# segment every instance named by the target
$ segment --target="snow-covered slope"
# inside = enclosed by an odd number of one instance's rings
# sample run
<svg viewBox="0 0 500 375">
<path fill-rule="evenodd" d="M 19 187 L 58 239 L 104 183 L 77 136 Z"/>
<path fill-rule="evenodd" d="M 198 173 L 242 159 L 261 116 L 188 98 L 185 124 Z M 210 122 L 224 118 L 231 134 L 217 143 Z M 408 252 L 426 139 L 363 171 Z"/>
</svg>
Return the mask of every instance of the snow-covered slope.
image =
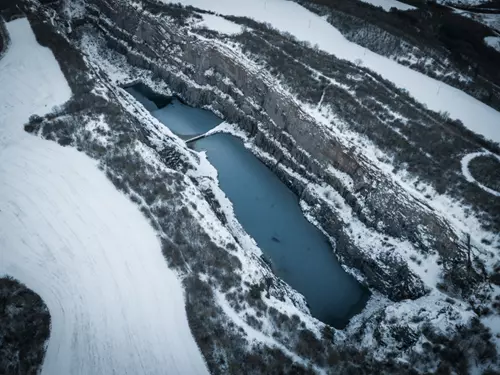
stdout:
<svg viewBox="0 0 500 375">
<path fill-rule="evenodd" d="M 368 50 L 345 39 L 340 32 L 323 18 L 313 13 L 294 2 L 282 0 L 257 0 L 250 2 L 239 0 L 221 0 L 217 1 L 201 0 L 180 0 L 181 4 L 188 5 L 226 15 L 249 17 L 261 22 L 266 22 L 281 31 L 290 33 L 300 40 L 308 41 L 325 51 L 339 57 L 365 66 L 392 82 L 397 86 L 408 90 L 413 97 L 434 111 L 448 112 L 452 118 L 461 120 L 467 128 L 496 142 L 500 143 L 500 113 L 467 94 L 461 91 Z M 167 2 L 180 2 L 171 0 Z"/>
<path fill-rule="evenodd" d="M 42 47 L 37 43 L 27 20 L 21 19 L 6 24 L 12 40 L 10 47 L 0 62 L 0 208 L 0 275 L 10 275 L 20 280 L 40 295 L 49 308 L 52 319 L 51 335 L 42 372 L 46 374 L 207 374 L 206 366 L 189 329 L 184 306 L 183 291 L 177 277 L 167 266 L 154 231 L 133 204 L 113 187 L 91 159 L 75 150 L 29 135 L 22 128 L 31 113 L 44 114 L 71 97 L 71 91 L 50 50 Z"/>
</svg>

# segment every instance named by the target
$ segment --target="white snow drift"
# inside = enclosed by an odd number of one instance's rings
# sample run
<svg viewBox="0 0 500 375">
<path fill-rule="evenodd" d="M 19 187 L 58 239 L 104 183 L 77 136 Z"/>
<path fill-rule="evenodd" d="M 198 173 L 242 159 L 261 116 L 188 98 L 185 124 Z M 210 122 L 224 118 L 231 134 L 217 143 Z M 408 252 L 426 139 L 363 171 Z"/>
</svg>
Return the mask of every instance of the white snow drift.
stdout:
<svg viewBox="0 0 500 375">
<path fill-rule="evenodd" d="M 361 0 L 361 1 L 372 4 L 372 5 L 383 8 L 386 11 L 390 11 L 391 8 L 395 8 L 401 10 L 409 10 L 416 9 L 415 7 L 408 4 L 406 4 L 396 0 Z"/>
<path fill-rule="evenodd" d="M 202 14 L 203 19 L 204 20 L 200 22 L 198 26 L 202 26 L 228 35 L 233 35 L 241 33 L 243 28 L 239 25 L 230 21 L 229 21 L 224 18 L 216 15 L 210 14 Z"/>
<path fill-rule="evenodd" d="M 252 18 L 257 21 L 270 23 L 274 27 L 283 32 L 288 32 L 300 40 L 308 41 L 325 51 L 336 56 L 353 62 L 361 60 L 362 64 L 392 82 L 398 87 L 406 89 L 418 101 L 425 104 L 431 110 L 448 112 L 452 118 L 460 119 L 467 128 L 496 142 L 500 143 L 500 112 L 499 112 L 461 91 L 402 65 L 388 58 L 381 56 L 345 39 L 340 32 L 323 18 L 311 12 L 293 1 L 283 0 L 256 0 L 252 1 L 238 0 L 162 0 L 166 2 L 179 3 L 211 11 L 224 15 L 232 15 Z"/>
<path fill-rule="evenodd" d="M 490 36 L 489 37 L 485 37 L 484 40 L 487 45 L 495 49 L 499 52 L 500 52 L 500 37 Z"/>
<path fill-rule="evenodd" d="M 183 293 L 180 282 L 166 264 L 154 231 L 136 207 L 109 182 L 91 159 L 71 148 L 66 148 L 24 132 L 23 124 L 31 113 L 43 114 L 70 98 L 71 92 L 51 51 L 38 45 L 28 22 L 22 19 L 6 24 L 12 40 L 10 48 L 0 62 L 0 275 L 11 275 L 38 293 L 48 305 L 52 319 L 51 335 L 43 368 L 43 374 L 104 374 L 206 374 L 206 366 L 190 332 L 184 307 Z"/>
</svg>

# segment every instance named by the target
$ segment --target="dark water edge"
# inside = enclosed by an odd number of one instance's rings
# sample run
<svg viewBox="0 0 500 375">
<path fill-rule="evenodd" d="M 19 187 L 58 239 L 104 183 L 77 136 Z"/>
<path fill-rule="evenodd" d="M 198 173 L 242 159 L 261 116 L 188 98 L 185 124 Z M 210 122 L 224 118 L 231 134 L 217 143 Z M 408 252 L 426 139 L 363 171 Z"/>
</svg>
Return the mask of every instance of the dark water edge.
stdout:
<svg viewBox="0 0 500 375">
<path fill-rule="evenodd" d="M 157 93 L 150 88 L 142 82 L 139 81 L 122 87 L 133 96 L 137 100 L 142 104 L 150 111 L 162 108 L 166 106 L 171 103 L 174 97 L 162 95 Z"/>
</svg>

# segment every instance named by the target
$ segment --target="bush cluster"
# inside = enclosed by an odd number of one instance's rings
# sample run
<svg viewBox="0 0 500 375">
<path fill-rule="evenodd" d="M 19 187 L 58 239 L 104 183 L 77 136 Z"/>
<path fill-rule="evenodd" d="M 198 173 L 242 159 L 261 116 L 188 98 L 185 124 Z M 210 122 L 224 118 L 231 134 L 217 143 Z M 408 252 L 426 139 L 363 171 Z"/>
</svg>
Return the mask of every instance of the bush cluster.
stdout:
<svg viewBox="0 0 500 375">
<path fill-rule="evenodd" d="M 50 315 L 47 307 L 39 296 L 22 284 L 11 278 L 0 278 L 0 374 L 13 374 L 36 375 L 40 371 L 45 353 L 45 345 L 50 333 Z"/>
</svg>

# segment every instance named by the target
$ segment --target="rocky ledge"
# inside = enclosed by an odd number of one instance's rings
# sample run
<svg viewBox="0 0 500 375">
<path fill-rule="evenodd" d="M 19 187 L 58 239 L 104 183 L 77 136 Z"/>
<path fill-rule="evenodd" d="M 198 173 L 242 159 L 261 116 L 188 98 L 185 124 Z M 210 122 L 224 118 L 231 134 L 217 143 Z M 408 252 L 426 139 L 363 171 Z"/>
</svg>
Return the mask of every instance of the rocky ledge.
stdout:
<svg viewBox="0 0 500 375">
<path fill-rule="evenodd" d="M 429 257 L 436 258 L 442 270 L 444 283 L 450 292 L 467 297 L 484 278 L 481 260 L 469 262 L 464 239 L 426 202 L 395 183 L 392 174 L 385 173 L 358 149 L 330 129 L 318 125 L 317 120 L 297 100 L 278 85 L 273 85 L 273 77 L 257 69 L 249 69 L 250 63 L 227 47 L 233 39 L 200 29 L 202 37 L 183 31 L 182 26 L 191 17 L 200 17 L 201 13 L 146 2 L 144 11 L 139 15 L 134 7 L 121 4 L 119 8 L 103 0 L 92 0 L 83 22 L 95 29 L 105 38 L 110 48 L 126 56 L 130 65 L 151 71 L 156 79 L 165 82 L 170 90 L 191 105 L 210 108 L 243 131 L 256 149 L 262 151 L 259 156 L 310 208 L 309 212 L 323 231 L 335 240 L 335 252 L 346 267 L 358 270 L 367 284 L 396 301 L 423 296 L 427 290 L 425 284 L 406 258 L 394 251 L 395 246 L 407 246 L 413 257 L 425 259 Z M 401 112 L 430 124 L 442 122 L 440 115 L 425 110 L 377 76 L 366 89 L 380 91 L 382 87 L 401 97 L 401 103 L 391 104 Z M 329 57 L 333 68 L 350 76 L 370 76 L 366 70 Z M 337 194 L 349 215 L 340 215 L 332 199 L 319 195 L 312 185 L 326 186 Z M 377 113 L 368 115 L 363 101 L 353 102 L 349 101 L 344 104 L 354 107 L 351 112 L 358 110 L 366 115 L 365 122 L 381 122 Z M 357 223 L 370 238 L 360 242 L 354 236 L 353 222 Z M 291 41 L 269 30 L 273 44 L 282 46 Z M 323 100 L 326 104 L 335 93 L 323 85 Z M 174 24 L 168 25 L 159 14 L 174 14 Z M 349 113 L 340 112 L 341 122 L 349 122 Z M 247 37 L 249 45 L 258 33 Z M 227 45 L 217 42 L 218 38 L 227 40 Z M 316 83 L 311 78 L 309 83 L 313 88 Z M 336 103 L 345 100 L 337 96 Z M 469 142 L 474 147 L 475 139 Z"/>
</svg>

